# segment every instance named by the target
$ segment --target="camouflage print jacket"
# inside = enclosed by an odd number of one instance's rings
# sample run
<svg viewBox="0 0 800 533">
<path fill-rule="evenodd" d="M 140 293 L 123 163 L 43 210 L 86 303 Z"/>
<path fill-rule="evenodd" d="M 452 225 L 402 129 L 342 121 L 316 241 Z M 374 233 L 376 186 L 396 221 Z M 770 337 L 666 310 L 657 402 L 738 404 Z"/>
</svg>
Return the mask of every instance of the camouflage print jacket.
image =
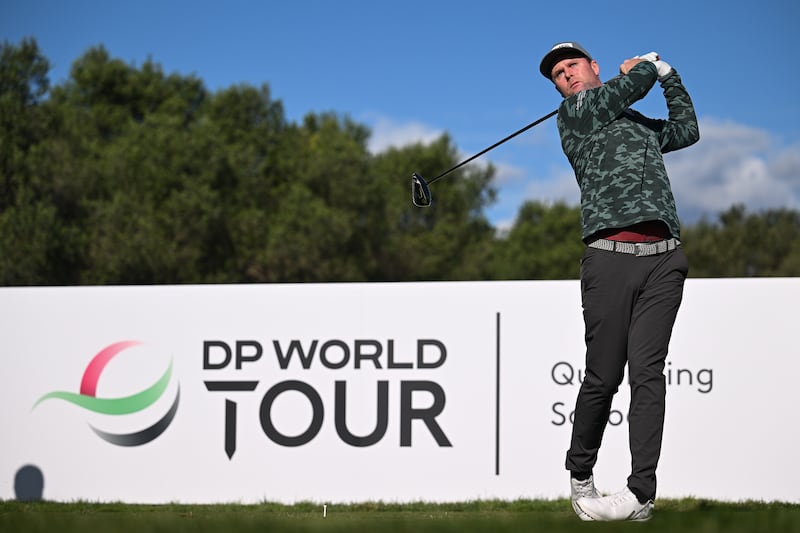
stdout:
<svg viewBox="0 0 800 533">
<path fill-rule="evenodd" d="M 699 139 L 699 131 L 692 102 L 675 69 L 661 82 L 668 109 L 669 120 L 651 119 L 629 109 L 630 105 L 644 97 L 657 81 L 657 71 L 652 62 L 643 61 L 632 68 L 627 75 L 620 75 L 597 88 L 586 90 L 563 100 L 558 112 L 558 125 L 563 149 L 574 170 L 581 192 L 582 239 L 586 239 L 599 230 L 624 227 L 644 221 L 662 220 L 675 238 L 680 238 L 680 227 L 670 183 L 661 154 L 691 145 Z"/>
</svg>

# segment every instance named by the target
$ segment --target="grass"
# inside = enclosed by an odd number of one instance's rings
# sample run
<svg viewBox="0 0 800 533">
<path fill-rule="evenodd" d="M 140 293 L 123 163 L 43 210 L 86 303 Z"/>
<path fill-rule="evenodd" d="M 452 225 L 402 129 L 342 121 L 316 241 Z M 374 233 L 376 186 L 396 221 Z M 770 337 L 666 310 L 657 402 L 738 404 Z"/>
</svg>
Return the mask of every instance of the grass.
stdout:
<svg viewBox="0 0 800 533">
<path fill-rule="evenodd" d="M 309 502 L 287 505 L 267 502 L 253 505 L 189 505 L 181 504 L 143 505 L 79 502 L 68 503 L 0 501 L 0 532 L 57 532 L 64 533 L 108 532 L 132 533 L 153 532 L 215 532 L 240 533 L 276 531 L 285 532 L 480 532 L 529 532 L 618 531 L 622 528 L 647 528 L 647 532 L 700 532 L 705 533 L 800 532 L 800 504 L 756 502 L 728 503 L 697 499 L 657 500 L 655 517 L 645 524 L 621 523 L 582 523 L 573 513 L 568 500 L 476 501 L 444 504 L 418 503 L 401 504 L 374 502 L 327 506 L 327 517 L 323 517 L 322 504 Z"/>
</svg>

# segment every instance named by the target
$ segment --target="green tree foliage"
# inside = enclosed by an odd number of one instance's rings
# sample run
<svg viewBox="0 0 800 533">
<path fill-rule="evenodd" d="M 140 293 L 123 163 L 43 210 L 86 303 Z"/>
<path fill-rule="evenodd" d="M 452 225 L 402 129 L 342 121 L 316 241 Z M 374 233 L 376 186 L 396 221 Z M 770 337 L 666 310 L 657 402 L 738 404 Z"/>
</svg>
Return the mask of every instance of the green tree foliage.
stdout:
<svg viewBox="0 0 800 533">
<path fill-rule="evenodd" d="M 39 105 L 49 90 L 49 81 L 47 74 L 50 68 L 49 62 L 42 56 L 35 41 L 31 39 L 24 39 L 18 47 L 4 42 L 0 49 L 0 170 L 3 178 L 0 182 L 0 208 L 12 204 L 19 187 L 20 176 L 26 174 L 25 161 L 27 152 L 40 141 L 47 129 L 46 118 Z"/>
<path fill-rule="evenodd" d="M 579 277 L 580 266 L 579 262 L 585 248 L 581 240 L 580 210 L 577 206 L 571 207 L 562 202 L 549 205 L 539 202 L 528 201 L 522 205 L 513 226 L 505 239 L 498 241 L 496 257 L 493 271 L 497 279 L 575 279 Z"/>
<path fill-rule="evenodd" d="M 236 204 L 247 208 L 231 215 L 234 227 L 234 238 L 243 272 L 250 281 L 297 281 L 362 280 L 366 277 L 360 261 L 369 242 L 364 239 L 365 225 L 364 212 L 369 209 L 370 194 L 374 186 L 361 180 L 370 166 L 365 147 L 368 133 L 363 127 L 331 115 L 308 115 L 303 125 L 289 125 L 276 144 L 277 155 L 264 176 L 250 184 L 243 197 Z"/>
<path fill-rule="evenodd" d="M 57 257 L 65 231 L 60 225 L 57 212 L 50 195 L 50 187 L 42 183 L 34 163 L 39 145 L 47 137 L 49 118 L 41 104 L 49 89 L 49 62 L 42 56 L 35 41 L 25 38 L 18 47 L 4 42 L 0 48 L 0 271 L 2 284 L 24 284 L 37 283 L 44 277 L 54 276 L 59 268 L 52 263 Z"/>
<path fill-rule="evenodd" d="M 377 247 L 375 280 L 461 280 L 486 278 L 489 272 L 491 247 L 494 231 L 482 212 L 483 207 L 494 199 L 495 190 L 489 185 L 495 170 L 491 167 L 467 166 L 433 185 L 434 204 L 429 208 L 413 208 L 410 199 L 410 177 L 412 168 L 424 176 L 433 176 L 457 164 L 458 154 L 448 136 L 443 136 L 429 145 L 416 144 L 399 148 L 391 148 L 375 157 L 373 175 L 387 185 L 381 198 L 376 198 L 380 203 L 376 222 L 379 236 L 379 243 Z"/>
<path fill-rule="evenodd" d="M 103 48 L 93 48 L 74 63 L 68 83 L 53 89 L 46 107 L 55 120 L 52 136 L 42 147 L 42 169 L 58 194 L 64 223 L 71 226 L 80 237 L 73 245 L 80 259 L 71 273 L 64 272 L 65 281 L 79 283 L 122 283 L 185 282 L 202 280 L 209 271 L 203 259 L 214 256 L 207 253 L 215 225 L 222 216 L 215 202 L 205 159 L 214 147 L 213 131 L 204 127 L 201 110 L 208 96 L 200 81 L 191 77 L 165 76 L 158 65 L 148 61 L 139 69 L 111 58 Z"/>
<path fill-rule="evenodd" d="M 578 278 L 581 253 L 579 207 L 527 201 L 510 229 L 499 236 L 483 212 L 495 200 L 492 165 L 469 164 L 433 186 L 434 206 L 418 210 L 410 203 L 410 172 L 416 171 L 429 178 L 456 164 L 462 158 L 446 134 L 430 144 L 414 144 L 370 154 L 368 128 L 333 113 L 309 113 L 300 123 L 291 123 L 267 86 L 238 85 L 210 93 L 197 77 L 166 73 L 150 59 L 137 67 L 114 58 L 101 46 L 90 49 L 73 63 L 68 80 L 51 88 L 48 78 L 49 63 L 32 39 L 0 45 L 0 285 L 203 283 L 540 279 Z M 720 215 L 720 224 L 701 223 L 683 230 L 694 276 L 800 276 L 800 221 L 797 212 L 783 210 L 747 215 L 740 206 Z"/>
<path fill-rule="evenodd" d="M 140 68 L 111 57 L 103 47 L 92 48 L 74 62 L 67 82 L 50 89 L 45 76 L 49 66 L 32 40 L 18 46 L 3 44 L 3 138 L 7 159 L 3 161 L 4 205 L 0 215 L 0 281 L 4 284 L 70 284 L 348 281 L 429 279 L 467 279 L 485 275 L 488 262 L 475 260 L 489 251 L 493 232 L 481 211 L 494 194 L 489 185 L 493 169 L 463 171 L 457 182 L 436 188 L 442 204 L 435 210 L 418 211 L 409 204 L 408 176 L 412 163 L 424 171 L 453 166 L 457 153 L 446 136 L 432 145 L 403 148 L 375 156 L 367 151 L 368 129 L 331 113 L 310 114 L 299 124 L 286 123 L 281 102 L 272 99 L 268 87 L 236 86 L 210 94 L 197 78 L 166 74 L 149 59 Z"/>
<path fill-rule="evenodd" d="M 800 212 L 783 209 L 774 209 L 756 214 L 747 214 L 743 205 L 735 205 L 720 215 L 718 224 L 709 223 L 705 220 L 683 231 L 684 246 L 690 259 L 690 274 L 695 277 L 800 276 Z"/>
</svg>

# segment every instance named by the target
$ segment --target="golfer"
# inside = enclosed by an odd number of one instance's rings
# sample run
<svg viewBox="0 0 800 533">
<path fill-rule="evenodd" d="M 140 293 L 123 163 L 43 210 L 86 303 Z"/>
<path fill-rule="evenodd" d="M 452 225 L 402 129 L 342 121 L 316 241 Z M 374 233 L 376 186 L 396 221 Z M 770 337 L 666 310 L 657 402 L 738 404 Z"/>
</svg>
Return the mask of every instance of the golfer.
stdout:
<svg viewBox="0 0 800 533">
<path fill-rule="evenodd" d="M 581 292 L 585 327 L 586 375 L 578 393 L 572 436 L 565 464 L 570 473 L 572 506 L 583 520 L 646 520 L 652 517 L 656 492 L 656 471 L 662 443 L 666 387 L 663 372 L 673 325 L 681 302 L 688 264 L 680 245 L 680 228 L 674 198 L 661 154 L 689 146 L 700 138 L 693 104 L 677 72 L 653 53 L 623 61 L 618 76 L 604 83 L 599 79 L 600 67 L 587 50 L 574 41 L 555 44 L 542 60 L 539 69 L 564 98 L 556 118 L 563 150 L 573 168 L 581 193 L 582 237 L 587 247 L 581 261 Z M 614 395 L 622 382 L 626 362 L 630 381 L 629 436 L 631 471 L 624 490 L 601 498 L 595 488 L 593 473 Z M 629 107 L 647 94 L 658 80 L 668 107 L 668 120 L 649 119 Z"/>
</svg>

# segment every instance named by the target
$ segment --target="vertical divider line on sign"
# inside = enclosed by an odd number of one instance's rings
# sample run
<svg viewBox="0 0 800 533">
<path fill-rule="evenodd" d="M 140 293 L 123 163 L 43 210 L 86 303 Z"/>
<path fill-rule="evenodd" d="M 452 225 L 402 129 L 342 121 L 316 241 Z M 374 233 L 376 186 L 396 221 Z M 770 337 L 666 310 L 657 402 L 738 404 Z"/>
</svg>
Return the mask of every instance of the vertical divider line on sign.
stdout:
<svg viewBox="0 0 800 533">
<path fill-rule="evenodd" d="M 499 477 L 500 471 L 500 353 L 500 312 L 496 312 L 496 359 L 495 406 L 495 475 Z"/>
</svg>

